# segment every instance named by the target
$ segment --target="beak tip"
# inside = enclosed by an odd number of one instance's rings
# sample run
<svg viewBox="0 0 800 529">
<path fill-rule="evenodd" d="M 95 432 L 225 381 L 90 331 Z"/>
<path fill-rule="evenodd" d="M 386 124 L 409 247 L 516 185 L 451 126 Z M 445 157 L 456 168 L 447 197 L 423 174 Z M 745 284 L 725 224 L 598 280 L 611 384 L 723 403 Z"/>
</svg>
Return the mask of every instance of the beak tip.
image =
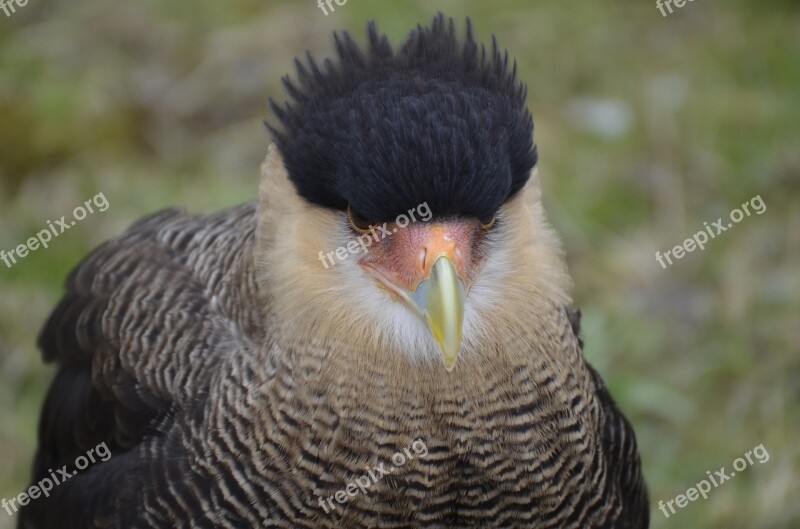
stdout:
<svg viewBox="0 0 800 529">
<path fill-rule="evenodd" d="M 453 371 L 458 359 L 460 347 L 460 336 L 459 339 L 459 343 L 453 344 L 440 343 L 440 353 L 445 369 L 449 372 Z"/>
<path fill-rule="evenodd" d="M 444 362 L 445 368 L 447 372 L 452 372 L 454 369 L 456 362 L 456 358 L 451 359 L 453 360 L 445 359 Z"/>
</svg>

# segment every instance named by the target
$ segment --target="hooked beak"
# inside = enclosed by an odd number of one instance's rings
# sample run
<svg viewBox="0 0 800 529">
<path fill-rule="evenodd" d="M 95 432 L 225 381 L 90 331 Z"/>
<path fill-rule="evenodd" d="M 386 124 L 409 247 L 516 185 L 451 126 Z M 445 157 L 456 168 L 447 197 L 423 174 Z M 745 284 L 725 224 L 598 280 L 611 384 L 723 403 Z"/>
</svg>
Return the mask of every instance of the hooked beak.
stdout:
<svg viewBox="0 0 800 529">
<path fill-rule="evenodd" d="M 413 224 L 408 227 L 391 231 L 393 237 L 380 241 L 359 263 L 384 286 L 403 300 L 407 305 L 428 327 L 439 348 L 446 371 L 453 371 L 457 360 L 462 338 L 466 291 L 470 280 L 471 266 L 471 250 L 475 227 L 471 221 L 454 221 L 444 224 Z"/>
<path fill-rule="evenodd" d="M 465 286 L 463 282 L 458 276 L 454 265 L 446 255 L 442 255 L 437 260 L 429 277 L 420 283 L 413 297 L 413 305 L 416 309 L 418 314 L 427 324 L 439 346 L 446 369 L 451 372 L 455 365 L 461 343 L 465 301 Z"/>
</svg>

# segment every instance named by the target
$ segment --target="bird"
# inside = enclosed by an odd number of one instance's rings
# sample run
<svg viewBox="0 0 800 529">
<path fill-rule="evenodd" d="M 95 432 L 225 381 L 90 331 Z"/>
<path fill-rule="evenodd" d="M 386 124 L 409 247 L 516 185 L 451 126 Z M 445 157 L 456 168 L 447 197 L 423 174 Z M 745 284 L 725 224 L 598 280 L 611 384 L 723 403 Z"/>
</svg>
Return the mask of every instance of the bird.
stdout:
<svg viewBox="0 0 800 529">
<path fill-rule="evenodd" d="M 596 528 L 641 529 L 649 527 L 648 495 L 634 431 L 597 372 L 586 360 L 563 245 L 545 215 L 532 116 L 516 63 L 496 40 L 480 43 L 468 18 L 464 30 L 440 12 L 428 25 L 416 25 L 398 47 L 370 21 L 363 45 L 347 32 L 333 33 L 334 55 L 320 62 L 308 53 L 284 79 L 286 101 L 271 100 L 265 131 L 270 136 L 255 201 L 212 213 L 195 215 L 176 208 L 149 215 L 91 252 L 68 276 L 64 293 L 37 338 L 45 361 L 56 365 L 56 374 L 43 403 L 31 484 L 42 492 L 20 507 L 20 529 L 123 528 Z"/>
</svg>

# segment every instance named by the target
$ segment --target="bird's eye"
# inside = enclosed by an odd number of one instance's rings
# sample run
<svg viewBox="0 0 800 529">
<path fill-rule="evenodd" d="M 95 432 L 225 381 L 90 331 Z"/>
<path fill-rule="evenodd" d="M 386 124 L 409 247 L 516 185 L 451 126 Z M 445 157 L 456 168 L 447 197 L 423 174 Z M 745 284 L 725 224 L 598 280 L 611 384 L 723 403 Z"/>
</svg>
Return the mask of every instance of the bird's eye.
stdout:
<svg viewBox="0 0 800 529">
<path fill-rule="evenodd" d="M 362 218 L 354 212 L 348 203 L 347 214 L 350 225 L 353 230 L 361 234 L 365 234 L 370 232 L 372 228 L 369 222 Z"/>
<path fill-rule="evenodd" d="M 491 229 L 495 224 L 497 219 L 496 215 L 487 221 L 481 220 L 480 223 L 482 229 L 487 231 Z"/>
</svg>

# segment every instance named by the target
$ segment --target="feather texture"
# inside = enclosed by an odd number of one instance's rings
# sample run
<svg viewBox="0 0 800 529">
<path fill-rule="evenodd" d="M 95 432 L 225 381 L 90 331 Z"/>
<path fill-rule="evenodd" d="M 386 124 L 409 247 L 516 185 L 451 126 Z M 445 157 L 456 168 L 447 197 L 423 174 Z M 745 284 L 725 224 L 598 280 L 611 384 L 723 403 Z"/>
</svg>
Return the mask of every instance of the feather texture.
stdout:
<svg viewBox="0 0 800 529">
<path fill-rule="evenodd" d="M 46 361 L 57 365 L 57 373 L 43 406 L 33 484 L 61 469 L 71 477 L 21 510 L 20 529 L 313 528 L 435 529 L 478 528 L 644 529 L 650 517 L 634 432 L 581 352 L 579 313 L 571 309 L 569 277 L 558 238 L 545 220 L 525 92 L 505 54 L 477 46 L 469 28 L 464 42 L 457 41 L 452 24 L 439 15 L 430 28 L 417 28 L 397 54 L 372 27 L 366 54 L 345 35 L 335 40 L 341 64 L 298 63 L 298 80 L 285 82 L 293 103 L 274 110 L 284 126 L 263 165 L 259 201 L 202 217 L 171 210 L 148 217 L 94 251 L 68 276 L 65 295 L 46 322 L 38 341 Z M 480 238 L 481 266 L 466 297 L 464 332 L 458 364 L 451 374 L 436 362 L 435 342 L 408 310 L 386 294 L 352 259 L 323 270 L 316 253 L 353 240 L 343 206 L 350 202 L 362 217 L 383 218 L 427 201 L 436 218 L 498 216 L 497 227 Z M 337 500 L 350 483 L 379 465 L 390 469 L 365 491 Z M 113 455 L 82 469 L 74 466 L 76 459 L 104 442 Z M 419 439 L 427 453 L 392 467 L 393 456 Z"/>
<path fill-rule="evenodd" d="M 522 188 L 537 160 L 532 118 L 526 106 L 526 86 L 517 80 L 516 64 L 511 64 L 507 52 L 501 52 L 494 38 L 489 51 L 475 40 L 468 20 L 464 40 L 457 38 L 454 21 L 439 14 L 429 27 L 418 26 L 396 52 L 372 22 L 368 29 L 368 49 L 362 50 L 349 34 L 335 35 L 337 62 L 326 60 L 320 66 L 309 53 L 306 63 L 296 60 L 296 79 L 283 78 L 290 100 L 283 106 L 270 102 L 280 125 L 269 125 L 297 191 L 311 203 L 342 210 L 349 204 L 358 214 L 371 221 L 387 221 L 426 201 L 438 218 L 461 216 L 491 219 L 502 204 Z"/>
<path fill-rule="evenodd" d="M 69 278 L 66 295 L 45 326 L 40 342 L 46 358 L 61 366 L 44 409 L 34 483 L 103 440 L 112 446 L 113 458 L 90 467 L 24 509 L 20 528 L 306 527 L 310 528 L 579 527 L 646 528 L 647 505 L 633 433 L 596 375 L 580 355 L 577 314 L 564 307 L 551 306 L 550 318 L 521 331 L 510 346 L 525 349 L 525 357 L 500 356 L 491 366 L 466 357 L 463 367 L 470 377 L 444 377 L 429 370 L 410 370 L 394 378 L 379 365 L 358 363 L 322 338 L 283 336 L 256 302 L 259 288 L 253 263 L 257 208 L 247 205 L 212 216 L 194 217 L 173 210 L 143 220 L 118 239 L 99 247 Z M 418 438 L 425 440 L 429 456 L 412 461 L 333 512 L 327 514 L 317 504 L 375 465 L 390 462 L 393 454 Z"/>
</svg>

